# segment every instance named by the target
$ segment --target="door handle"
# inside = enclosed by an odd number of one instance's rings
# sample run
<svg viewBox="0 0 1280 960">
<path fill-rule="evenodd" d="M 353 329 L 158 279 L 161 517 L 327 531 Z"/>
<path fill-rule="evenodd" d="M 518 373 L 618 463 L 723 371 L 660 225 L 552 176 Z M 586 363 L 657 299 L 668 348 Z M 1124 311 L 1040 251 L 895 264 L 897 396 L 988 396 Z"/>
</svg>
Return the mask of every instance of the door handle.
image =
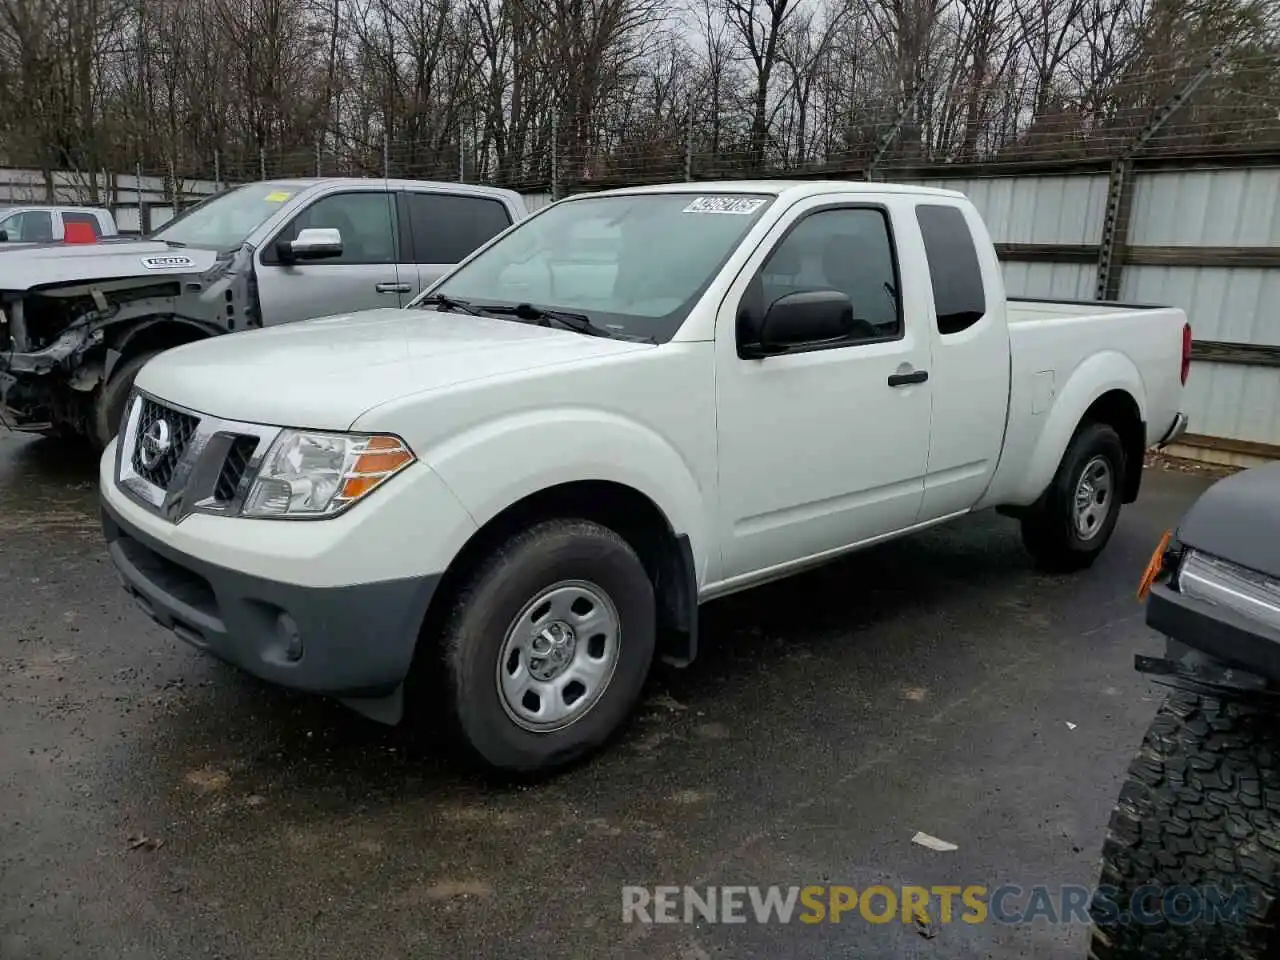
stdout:
<svg viewBox="0 0 1280 960">
<path fill-rule="evenodd" d="M 376 291 L 380 293 L 409 293 L 412 289 L 411 285 L 407 283 L 387 282 L 382 282 L 375 285 Z"/>
<path fill-rule="evenodd" d="M 897 373 L 889 376 L 887 381 L 889 386 L 895 387 L 912 384 L 922 383 L 928 380 L 928 371 L 919 370 L 906 373 Z"/>
</svg>

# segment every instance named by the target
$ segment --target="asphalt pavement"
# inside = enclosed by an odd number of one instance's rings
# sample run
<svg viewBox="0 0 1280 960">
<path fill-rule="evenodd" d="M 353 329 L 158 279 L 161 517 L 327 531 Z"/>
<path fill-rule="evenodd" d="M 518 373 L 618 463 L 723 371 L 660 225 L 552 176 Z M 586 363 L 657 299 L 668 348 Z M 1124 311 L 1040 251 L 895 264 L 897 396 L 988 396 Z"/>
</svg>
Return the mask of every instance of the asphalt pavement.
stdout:
<svg viewBox="0 0 1280 960">
<path fill-rule="evenodd" d="M 623 923 L 622 886 L 915 885 L 1093 885 L 1104 828 L 1124 770 L 1158 704 L 1160 689 L 1133 672 L 1133 655 L 1161 649 L 1132 593 L 1155 541 L 1209 481 L 1200 476 L 1149 468 L 1141 500 L 1125 509 L 1110 547 L 1092 571 L 1072 576 L 1044 576 L 1032 570 L 1011 521 L 986 515 L 873 549 L 813 573 L 708 605 L 702 613 L 702 655 L 688 670 L 658 668 L 635 721 L 598 759 L 549 782 L 512 788 L 483 783 L 452 765 L 438 745 L 362 720 L 336 704 L 275 690 L 192 651 L 132 608 L 105 556 L 98 524 L 94 463 L 53 441 L 26 441 L 0 430 L 0 958 L 361 958 L 665 958 L 1082 957 L 1088 928 L 1078 923 L 870 923 L 853 912 L 837 923 Z M 911 842 L 918 830 L 958 846 L 942 853 Z"/>
</svg>

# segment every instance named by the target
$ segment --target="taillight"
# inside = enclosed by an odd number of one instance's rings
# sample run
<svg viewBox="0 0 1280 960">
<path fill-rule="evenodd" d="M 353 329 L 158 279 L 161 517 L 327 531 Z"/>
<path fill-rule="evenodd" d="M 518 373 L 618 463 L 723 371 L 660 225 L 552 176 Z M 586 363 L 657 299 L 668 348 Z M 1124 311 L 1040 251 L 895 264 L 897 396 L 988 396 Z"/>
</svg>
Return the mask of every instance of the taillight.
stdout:
<svg viewBox="0 0 1280 960">
<path fill-rule="evenodd" d="M 1182 335 L 1182 347 L 1180 376 L 1182 385 L 1185 386 L 1187 382 L 1191 363 L 1192 343 L 1192 332 L 1189 323 L 1184 323 Z"/>
</svg>

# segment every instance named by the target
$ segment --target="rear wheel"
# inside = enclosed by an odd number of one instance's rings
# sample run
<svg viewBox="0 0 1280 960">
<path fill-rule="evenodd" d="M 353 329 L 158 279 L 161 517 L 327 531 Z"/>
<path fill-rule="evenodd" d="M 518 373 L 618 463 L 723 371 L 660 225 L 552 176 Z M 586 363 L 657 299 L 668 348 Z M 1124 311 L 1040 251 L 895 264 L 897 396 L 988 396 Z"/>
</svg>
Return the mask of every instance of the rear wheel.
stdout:
<svg viewBox="0 0 1280 960">
<path fill-rule="evenodd" d="M 1157 713 L 1128 772 L 1104 842 L 1100 886 L 1108 897 L 1092 904 L 1094 931 L 1089 952 L 1092 960 L 1196 960 L 1220 957 L 1253 960 L 1277 956 L 1280 946 L 1280 752 L 1280 731 L 1274 714 L 1244 703 L 1175 690 Z"/>
<path fill-rule="evenodd" d="M 1091 565 L 1109 541 L 1119 516 L 1126 464 L 1123 445 L 1116 431 L 1107 424 L 1088 423 L 1081 426 L 1071 441 L 1044 499 L 1034 510 L 1022 518 L 1022 537 L 1024 545 L 1042 568 L 1059 571 L 1079 570 Z"/>
<path fill-rule="evenodd" d="M 614 531 L 589 521 L 564 519 L 542 522 L 515 535 L 473 571 L 456 597 L 444 633 L 438 663 L 445 681 L 445 698 L 454 731 L 472 758 L 491 768 L 510 773 L 546 773 L 590 754 L 616 731 L 634 707 L 648 673 L 655 648 L 656 614 L 653 586 L 633 548 Z M 424 658 L 423 666 L 431 670 L 432 658 Z"/>
<path fill-rule="evenodd" d="M 90 440 L 97 452 L 102 452 L 116 435 L 123 419 L 128 398 L 137 375 L 145 364 L 161 351 L 150 351 L 131 356 L 117 364 L 110 378 L 100 387 L 94 403 Z"/>
</svg>

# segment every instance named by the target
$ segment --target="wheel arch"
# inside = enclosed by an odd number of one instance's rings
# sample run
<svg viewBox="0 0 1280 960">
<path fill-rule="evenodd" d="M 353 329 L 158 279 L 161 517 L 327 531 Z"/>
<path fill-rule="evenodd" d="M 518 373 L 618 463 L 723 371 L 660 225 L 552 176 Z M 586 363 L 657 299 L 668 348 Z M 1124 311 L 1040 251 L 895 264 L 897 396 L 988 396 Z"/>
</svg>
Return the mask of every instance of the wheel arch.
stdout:
<svg viewBox="0 0 1280 960">
<path fill-rule="evenodd" d="M 1112 426 L 1120 436 L 1126 459 L 1123 502 L 1132 502 L 1137 496 L 1141 478 L 1141 465 L 1146 446 L 1144 392 L 1141 375 L 1130 359 L 1117 352 L 1107 351 L 1092 356 L 1076 369 L 1056 398 L 1029 462 L 1026 477 L 1013 503 L 1035 505 L 1048 490 L 1076 434 L 1086 424 L 1098 422 Z M 1137 463 L 1137 470 L 1127 469 L 1130 463 Z"/>
<path fill-rule="evenodd" d="M 1125 457 L 1123 481 L 1123 503 L 1132 503 L 1138 498 L 1143 471 L 1142 467 L 1146 444 L 1146 427 L 1136 400 L 1128 391 L 1121 389 L 1112 389 L 1101 395 L 1092 403 L 1081 418 L 1081 423 L 1101 423 L 1112 427 L 1120 437 Z"/>
<path fill-rule="evenodd" d="M 109 379 L 116 366 L 123 361 L 144 352 L 157 352 L 205 339 L 223 331 L 208 324 L 174 315 L 154 315 L 129 325 L 128 329 L 117 335 L 109 350 L 104 372 L 104 380 Z"/>
<path fill-rule="evenodd" d="M 663 660 L 678 667 L 689 664 L 697 653 L 698 601 L 697 576 L 692 544 L 688 534 L 677 532 L 662 509 L 648 496 L 634 487 L 613 480 L 594 479 L 559 483 L 528 494 L 494 515 L 473 532 L 445 570 L 424 620 L 423 637 L 433 636 L 442 626 L 452 600 L 468 572 L 512 535 L 541 521 L 558 518 L 575 518 L 593 521 L 614 530 L 635 550 L 654 585 L 659 630 L 658 651 Z"/>
</svg>

